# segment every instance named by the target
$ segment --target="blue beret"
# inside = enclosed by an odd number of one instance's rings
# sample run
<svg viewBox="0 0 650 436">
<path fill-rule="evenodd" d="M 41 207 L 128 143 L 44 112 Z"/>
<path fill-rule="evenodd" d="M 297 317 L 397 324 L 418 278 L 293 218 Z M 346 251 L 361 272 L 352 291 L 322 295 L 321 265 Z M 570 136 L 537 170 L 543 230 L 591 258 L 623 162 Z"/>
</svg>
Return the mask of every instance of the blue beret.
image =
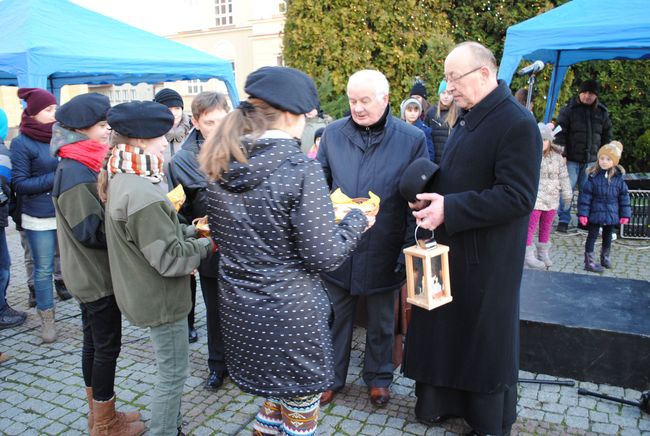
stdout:
<svg viewBox="0 0 650 436">
<path fill-rule="evenodd" d="M 69 101 L 58 108 L 55 114 L 55 119 L 65 127 L 76 129 L 84 129 L 92 126 L 101 121 L 106 120 L 108 110 L 111 108 L 110 101 L 107 96 L 97 93 L 89 93 L 76 96 Z"/>
<path fill-rule="evenodd" d="M 400 192 L 403 198 L 410 202 L 417 201 L 416 194 L 427 192 L 431 187 L 434 175 L 439 169 L 438 165 L 426 158 L 419 158 L 412 162 L 406 169 L 402 175 L 400 180 L 399 187 Z"/>
<path fill-rule="evenodd" d="M 247 78 L 244 90 L 251 98 L 259 98 L 275 108 L 295 114 L 306 114 L 317 108 L 319 104 L 317 91 L 313 81 L 308 75 L 301 71 L 286 67 L 263 67 L 250 74 Z"/>
<path fill-rule="evenodd" d="M 130 138 L 138 138 L 145 139 L 156 138 L 164 135 L 173 127 L 174 117 L 170 110 L 162 104 L 151 101 L 131 101 L 133 102 L 123 103 L 115 106 L 108 111 L 107 120 L 112 129 L 120 134 Z"/>
</svg>

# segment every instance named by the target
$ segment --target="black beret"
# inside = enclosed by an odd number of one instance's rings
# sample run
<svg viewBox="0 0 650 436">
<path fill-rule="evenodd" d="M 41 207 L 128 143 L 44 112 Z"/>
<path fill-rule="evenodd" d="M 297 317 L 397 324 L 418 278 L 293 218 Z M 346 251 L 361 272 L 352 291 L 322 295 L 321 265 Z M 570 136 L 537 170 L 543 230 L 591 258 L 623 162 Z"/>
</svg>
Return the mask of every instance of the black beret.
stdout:
<svg viewBox="0 0 650 436">
<path fill-rule="evenodd" d="M 144 139 L 155 138 L 165 135 L 173 126 L 174 121 L 174 117 L 170 110 L 165 106 L 159 103 L 151 101 L 131 101 L 133 102 L 123 103 L 115 106 L 108 111 L 107 120 L 112 129 L 124 136 L 131 138 L 140 138 Z"/>
<path fill-rule="evenodd" d="M 598 95 L 599 93 L 599 83 L 595 80 L 593 80 L 589 79 L 591 80 L 586 80 L 581 83 L 579 90 L 580 93 L 585 92 L 589 92 Z"/>
<path fill-rule="evenodd" d="M 169 108 L 173 107 L 177 107 L 184 108 L 183 100 L 180 94 L 176 91 L 168 88 L 164 88 L 156 93 L 154 97 L 154 101 L 161 104 L 165 105 Z"/>
<path fill-rule="evenodd" d="M 419 158 L 412 162 L 407 168 L 402 175 L 399 184 L 399 189 L 403 198 L 410 202 L 414 202 L 417 200 L 416 195 L 420 193 L 428 192 L 428 188 L 430 188 L 435 174 L 439 169 L 438 165 L 426 158 Z"/>
<path fill-rule="evenodd" d="M 296 69 L 285 67 L 263 67 L 250 74 L 247 78 L 244 90 L 250 97 L 261 99 L 275 108 L 295 114 L 306 114 L 317 108 L 319 104 L 317 91 L 313 81 L 308 75 Z"/>
<path fill-rule="evenodd" d="M 58 108 L 55 114 L 56 120 L 64 126 L 73 129 L 84 129 L 92 126 L 101 121 L 106 120 L 108 111 L 111 107 L 109 97 L 98 93 L 88 93 L 76 96 L 69 101 Z"/>
</svg>

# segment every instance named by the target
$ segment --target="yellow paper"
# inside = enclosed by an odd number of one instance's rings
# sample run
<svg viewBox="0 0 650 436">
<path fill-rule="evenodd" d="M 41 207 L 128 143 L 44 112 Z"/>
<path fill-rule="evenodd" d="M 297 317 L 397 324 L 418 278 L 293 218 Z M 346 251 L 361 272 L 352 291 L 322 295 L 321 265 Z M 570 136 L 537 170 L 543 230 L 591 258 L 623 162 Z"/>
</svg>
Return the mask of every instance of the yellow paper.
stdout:
<svg viewBox="0 0 650 436">
<path fill-rule="evenodd" d="M 174 206 L 175 210 L 178 212 L 184 203 L 186 199 L 186 195 L 182 186 L 182 185 L 178 184 L 173 190 L 168 192 L 167 196 L 170 200 Z"/>
<path fill-rule="evenodd" d="M 359 199 L 352 199 L 343 193 L 339 187 L 330 196 L 334 206 L 336 222 L 339 222 L 352 208 L 360 209 L 364 214 L 371 215 L 375 215 L 377 214 L 380 202 L 380 198 L 371 191 L 369 193 L 369 198 L 364 201 L 359 201 Z"/>
</svg>

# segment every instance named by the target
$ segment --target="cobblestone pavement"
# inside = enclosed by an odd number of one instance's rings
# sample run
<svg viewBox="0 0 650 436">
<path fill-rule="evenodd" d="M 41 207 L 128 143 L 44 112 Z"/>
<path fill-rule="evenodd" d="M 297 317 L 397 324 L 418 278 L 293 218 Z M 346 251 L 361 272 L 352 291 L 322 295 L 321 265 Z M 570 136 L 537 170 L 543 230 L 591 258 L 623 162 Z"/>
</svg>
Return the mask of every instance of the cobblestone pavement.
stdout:
<svg viewBox="0 0 650 436">
<path fill-rule="evenodd" d="M 15 357 L 0 367 L 0 434 L 14 435 L 69 434 L 84 434 L 86 426 L 86 405 L 80 366 L 81 337 L 79 309 L 75 301 L 57 302 L 58 343 L 39 346 L 39 324 L 34 309 L 30 309 L 28 321 L 21 327 L 0 331 L 0 347 Z M 577 387 L 521 384 L 519 388 L 519 417 L 513 429 L 513 434 L 532 435 L 595 434 L 650 435 L 650 416 L 633 407 L 594 398 L 577 396 Z M 318 434 L 331 435 L 441 435 L 462 434 L 470 430 L 461 420 L 452 420 L 441 426 L 428 428 L 418 423 L 412 413 L 415 401 L 413 383 L 396 372 L 390 404 L 382 409 L 370 405 L 361 376 L 364 337 L 362 329 L 356 329 L 347 386 L 322 412 Z M 204 390 L 201 385 L 207 375 L 206 364 L 207 353 L 204 306 L 200 296 L 197 300 L 197 325 L 200 337 L 198 343 L 190 345 L 190 373 L 183 398 L 184 430 L 192 435 L 248 435 L 261 399 L 241 392 L 229 379 L 217 393 Z M 147 331 L 125 324 L 123 331 L 123 348 L 118 364 L 116 386 L 119 407 L 135 407 L 141 410 L 145 419 L 149 419 L 148 407 L 155 378 L 155 365 Z M 612 250 L 613 268 L 602 275 L 650 281 L 650 241 L 619 240 L 615 241 Z M 583 273 L 582 258 L 585 235 L 576 233 L 564 236 L 554 233 L 552 255 L 554 271 Z M 8 299 L 13 307 L 26 311 L 27 290 L 19 237 L 13 229 L 8 228 L 7 235 L 13 263 Z M 613 386 L 599 385 L 579 381 L 576 385 L 637 401 L 641 392 Z M 548 379 L 555 378 L 521 371 L 521 377 Z"/>
</svg>

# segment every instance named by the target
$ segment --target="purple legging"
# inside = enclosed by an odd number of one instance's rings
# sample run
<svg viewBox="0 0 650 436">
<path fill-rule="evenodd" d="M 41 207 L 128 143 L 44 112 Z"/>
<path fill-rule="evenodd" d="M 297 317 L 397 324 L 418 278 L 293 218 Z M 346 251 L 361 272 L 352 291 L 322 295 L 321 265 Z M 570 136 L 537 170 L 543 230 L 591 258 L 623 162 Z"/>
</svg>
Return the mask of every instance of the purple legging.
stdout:
<svg viewBox="0 0 650 436">
<path fill-rule="evenodd" d="M 527 241 L 526 245 L 528 246 L 532 245 L 533 239 L 538 224 L 539 222 L 539 243 L 546 243 L 549 241 L 554 217 L 556 213 L 556 210 L 552 210 L 544 211 L 536 209 L 532 211 L 529 222 Z"/>
</svg>

